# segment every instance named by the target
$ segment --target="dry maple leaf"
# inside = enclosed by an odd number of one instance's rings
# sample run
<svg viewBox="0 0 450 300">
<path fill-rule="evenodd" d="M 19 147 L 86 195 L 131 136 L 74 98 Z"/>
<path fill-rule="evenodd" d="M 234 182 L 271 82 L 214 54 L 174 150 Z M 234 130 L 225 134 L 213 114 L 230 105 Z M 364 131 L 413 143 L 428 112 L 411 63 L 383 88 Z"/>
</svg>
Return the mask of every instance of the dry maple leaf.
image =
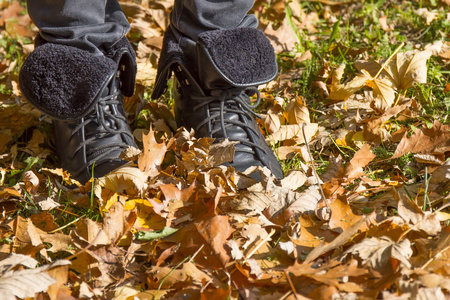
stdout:
<svg viewBox="0 0 450 300">
<path fill-rule="evenodd" d="M 409 152 L 414 153 L 430 154 L 431 153 L 443 153 L 450 150 L 450 126 L 441 124 L 437 119 L 434 123 L 432 128 L 416 129 L 414 133 L 409 138 L 406 132 L 395 150 L 394 154 L 391 158 L 396 158 L 400 157 Z"/>
<path fill-rule="evenodd" d="M 331 211 L 331 217 L 328 224 L 330 228 L 336 231 L 341 233 L 354 224 L 358 222 L 363 216 L 355 215 L 346 199 L 337 198 L 336 200 L 329 204 Z"/>
<path fill-rule="evenodd" d="M 230 256 L 224 247 L 226 241 L 233 232 L 234 230 L 230 225 L 228 219 L 230 218 L 227 216 L 214 216 L 207 220 L 199 222 L 194 224 L 199 233 L 212 249 L 217 256 L 219 260 L 223 266 L 230 260 Z"/>
<path fill-rule="evenodd" d="M 350 253 L 358 255 L 363 259 L 364 263 L 368 262 L 375 270 L 384 270 L 388 265 L 391 258 L 396 259 L 409 269 L 412 265 L 409 261 L 413 253 L 411 247 L 411 243 L 407 238 L 398 243 L 394 242 L 389 237 L 384 236 L 380 238 L 373 237 L 365 239 L 348 250 L 347 253 Z"/>
<path fill-rule="evenodd" d="M 391 107 L 394 103 L 396 91 L 391 82 L 383 78 L 374 78 L 364 69 L 360 71 L 368 78 L 365 84 L 373 89 L 374 103 L 375 108 L 381 111 L 385 111 L 387 108 Z"/>
<path fill-rule="evenodd" d="M 121 193 L 125 191 L 129 195 L 143 195 L 147 187 L 147 178 L 148 176 L 137 168 L 124 166 L 119 168 L 112 172 L 100 178 L 95 180 L 95 195 L 101 195 L 101 189 L 103 188 L 117 193 Z"/>
<path fill-rule="evenodd" d="M 432 55 L 436 55 L 441 52 L 444 46 L 444 42 L 440 41 L 425 47 L 423 51 L 415 50 L 397 53 L 380 73 L 380 77 L 385 78 L 390 81 L 395 89 L 399 90 L 403 90 L 407 89 L 416 83 L 426 83 L 427 69 L 426 62 Z M 358 70 L 365 69 L 371 76 L 375 76 L 382 67 L 383 61 L 380 63 L 372 61 L 370 62 L 365 62 L 357 61 L 355 65 Z"/>
<path fill-rule="evenodd" d="M 350 181 L 363 175 L 364 175 L 363 168 L 367 166 L 367 165 L 377 156 L 370 151 L 371 147 L 367 144 L 364 144 L 354 155 L 349 164 L 345 170 L 345 180 Z"/>
<path fill-rule="evenodd" d="M 144 134 L 142 138 L 143 146 L 143 150 L 141 154 L 138 159 L 138 166 L 140 170 L 146 174 L 151 177 L 156 176 L 160 171 L 160 166 L 164 158 L 167 148 L 166 143 L 158 143 L 155 138 L 155 133 L 151 127 L 147 135 Z"/>
<path fill-rule="evenodd" d="M 408 108 L 412 104 L 411 100 L 401 105 L 389 108 L 380 116 L 375 116 L 367 120 L 364 126 L 363 137 L 364 135 L 364 140 L 369 141 L 374 141 L 378 142 L 383 139 L 386 134 L 383 133 L 387 130 L 383 130 L 383 124 L 389 120 L 392 117 L 397 116 L 401 112 Z"/>
<path fill-rule="evenodd" d="M 353 80 L 344 85 L 340 83 L 345 66 L 341 65 L 332 73 L 332 85 L 328 99 L 337 100 L 345 100 L 353 94 L 365 86 L 369 86 L 373 89 L 374 97 L 374 106 L 383 112 L 394 103 L 395 93 L 399 90 L 403 90 L 407 89 L 416 83 L 426 83 L 427 69 L 426 63 L 431 55 L 436 55 L 443 50 L 444 43 L 441 41 L 428 46 L 422 51 L 415 50 L 395 54 L 380 73 L 383 63 L 373 62 L 356 62 L 356 67 L 362 74 L 357 75 Z"/>
</svg>

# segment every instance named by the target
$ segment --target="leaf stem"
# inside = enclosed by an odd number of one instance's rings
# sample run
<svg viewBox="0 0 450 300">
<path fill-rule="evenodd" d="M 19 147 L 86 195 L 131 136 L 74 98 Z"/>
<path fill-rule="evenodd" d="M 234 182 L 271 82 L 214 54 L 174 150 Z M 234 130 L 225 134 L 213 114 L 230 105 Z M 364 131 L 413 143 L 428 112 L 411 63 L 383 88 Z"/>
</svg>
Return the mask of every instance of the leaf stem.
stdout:
<svg viewBox="0 0 450 300">
<path fill-rule="evenodd" d="M 399 51 L 404 45 L 406 43 L 402 42 L 398 48 L 397 46 L 397 48 L 383 64 L 380 69 L 377 73 L 373 78 L 373 80 L 377 78 L 385 68 L 386 66 Z"/>
</svg>

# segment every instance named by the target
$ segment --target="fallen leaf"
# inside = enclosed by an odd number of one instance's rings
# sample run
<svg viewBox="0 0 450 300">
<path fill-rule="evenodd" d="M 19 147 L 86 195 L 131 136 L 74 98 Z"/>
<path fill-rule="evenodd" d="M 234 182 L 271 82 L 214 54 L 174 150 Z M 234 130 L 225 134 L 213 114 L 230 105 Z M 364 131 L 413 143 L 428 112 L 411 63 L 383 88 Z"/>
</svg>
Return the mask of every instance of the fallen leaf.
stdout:
<svg viewBox="0 0 450 300">
<path fill-rule="evenodd" d="M 223 266 L 229 261 L 230 257 L 224 246 L 226 243 L 226 241 L 234 230 L 233 230 L 228 221 L 228 216 L 214 216 L 209 219 L 194 224 L 200 234 L 212 249 L 219 259 Z"/>
<path fill-rule="evenodd" d="M 362 258 L 364 263 L 369 263 L 374 269 L 382 271 L 389 264 L 389 260 L 393 258 L 401 262 L 406 268 L 410 268 L 411 264 L 409 261 L 413 253 L 411 246 L 411 242 L 407 239 L 402 240 L 399 244 L 386 237 L 382 237 L 380 238 L 366 238 L 361 242 L 351 247 L 347 252 L 357 255 Z"/>
<path fill-rule="evenodd" d="M 26 189 L 28 193 L 32 194 L 36 193 L 39 187 L 39 179 L 36 175 L 32 170 L 30 170 L 23 173 L 23 180 L 25 185 L 25 189 Z"/>
<path fill-rule="evenodd" d="M 377 156 L 370 151 L 371 147 L 367 144 L 364 144 L 353 156 L 345 170 L 345 177 L 347 181 L 350 181 L 363 175 L 364 175 L 363 168 L 367 166 L 371 161 Z"/>
<path fill-rule="evenodd" d="M 430 25 L 432 21 L 433 21 L 438 17 L 439 13 L 435 12 L 430 12 L 426 7 L 415 10 L 415 13 L 420 16 L 425 18 L 426 20 L 426 25 Z"/>
<path fill-rule="evenodd" d="M 215 143 L 210 147 L 209 151 L 209 155 L 207 159 L 207 163 L 206 166 L 208 167 L 212 167 L 221 165 L 226 162 L 230 162 L 233 160 L 235 152 L 235 146 L 238 142 L 233 142 L 226 139 L 226 140 L 216 143 Z"/>
<path fill-rule="evenodd" d="M 264 34 L 267 36 L 275 50 L 276 53 L 280 53 L 285 51 L 289 51 L 293 49 L 297 40 L 295 37 L 295 33 L 292 32 L 292 29 L 287 20 L 287 18 L 285 18 L 280 26 L 275 30 L 273 26 L 274 22 L 269 24 L 264 31 Z"/>
<path fill-rule="evenodd" d="M 95 181 L 95 195 L 101 195 L 101 191 L 98 189 L 104 188 L 117 193 L 121 193 L 125 192 L 130 195 L 142 195 L 147 187 L 146 181 L 148 176 L 137 168 L 124 166 L 100 178 Z"/>
<path fill-rule="evenodd" d="M 429 129 L 427 128 L 421 129 L 417 129 L 409 138 L 406 132 L 396 149 L 393 156 L 390 158 L 392 159 L 400 157 L 410 152 L 413 153 L 429 154 L 434 153 L 443 153 L 446 151 L 450 150 L 450 126 L 441 124 L 437 119 L 433 124 L 433 127 Z"/>
<path fill-rule="evenodd" d="M 46 272 L 50 269 L 58 266 L 62 266 L 70 264 L 70 262 L 65 260 L 58 260 L 52 264 L 43 266 L 38 268 L 15 271 L 8 271 L 0 276 L 0 294 L 2 295 L 2 299 L 9 300 L 15 300 L 17 297 L 22 299 L 30 297 L 34 297 L 36 293 L 46 291 L 48 287 L 57 281 Z"/>
<path fill-rule="evenodd" d="M 309 111 L 307 107 L 303 98 L 301 97 L 295 97 L 297 98 L 288 103 L 283 113 L 284 116 L 289 124 L 296 124 L 301 125 L 304 123 L 310 123 L 310 118 Z"/>
<path fill-rule="evenodd" d="M 307 179 L 307 177 L 304 173 L 304 172 L 296 170 L 294 170 L 290 172 L 281 180 L 281 186 L 293 190 L 295 190 L 303 186 Z"/>
<path fill-rule="evenodd" d="M 276 143 L 281 141 L 293 139 L 298 145 L 304 143 L 304 141 L 302 129 L 302 125 L 294 125 L 281 125 L 279 130 L 270 135 L 266 139 L 267 141 Z M 317 132 L 319 128 L 317 123 L 310 123 L 305 126 L 305 134 L 308 142 L 310 142 Z"/>
<path fill-rule="evenodd" d="M 377 142 L 385 140 L 385 134 L 383 134 L 383 125 L 391 118 L 396 116 L 407 108 L 411 105 L 411 101 L 406 103 L 398 106 L 388 108 L 381 116 L 375 116 L 367 120 L 364 125 L 364 129 L 363 133 L 365 141 L 375 141 Z"/>
<path fill-rule="evenodd" d="M 351 226 L 347 228 L 337 237 L 332 241 L 328 243 L 322 242 L 313 249 L 308 255 L 305 259 L 306 264 L 311 262 L 322 255 L 327 252 L 335 249 L 347 243 L 360 229 L 364 224 L 366 222 L 366 218 L 362 218 Z"/>
<path fill-rule="evenodd" d="M 333 71 L 332 76 L 332 84 L 330 88 L 330 93 L 327 99 L 334 100 L 346 100 L 352 95 L 358 91 L 364 86 L 365 86 L 368 79 L 366 75 L 362 74 L 357 76 L 349 82 L 345 84 L 340 84 L 344 73 L 345 65 L 341 64 L 338 68 Z"/>
<path fill-rule="evenodd" d="M 268 132 L 270 134 L 275 132 L 280 129 L 281 123 L 279 115 L 271 113 L 268 113 L 264 119 L 264 127 Z"/>
<path fill-rule="evenodd" d="M 395 28 L 396 27 L 392 24 L 387 25 L 387 16 L 383 16 L 379 18 L 378 19 L 378 20 L 382 29 L 385 31 L 393 31 Z"/>
<path fill-rule="evenodd" d="M 368 79 L 365 84 L 373 89 L 374 100 L 374 105 L 379 111 L 384 111 L 390 107 L 394 104 L 396 92 L 396 88 L 392 86 L 391 82 L 383 78 L 372 78 L 370 74 L 365 70 L 360 70 Z"/>
<path fill-rule="evenodd" d="M 155 139 L 154 131 L 151 127 L 147 135 L 143 135 L 142 141 L 143 143 L 143 150 L 141 154 L 138 159 L 138 166 L 140 170 L 148 176 L 153 177 L 160 173 L 160 166 L 164 158 L 167 148 L 165 143 L 158 143 Z"/>
<path fill-rule="evenodd" d="M 415 225 L 415 230 L 421 230 L 430 235 L 436 235 L 442 230 L 441 227 L 439 217 L 436 213 L 424 212 L 416 203 L 409 199 L 405 197 L 399 196 L 398 203 L 398 210 L 399 216 L 403 218 L 406 222 Z"/>
</svg>

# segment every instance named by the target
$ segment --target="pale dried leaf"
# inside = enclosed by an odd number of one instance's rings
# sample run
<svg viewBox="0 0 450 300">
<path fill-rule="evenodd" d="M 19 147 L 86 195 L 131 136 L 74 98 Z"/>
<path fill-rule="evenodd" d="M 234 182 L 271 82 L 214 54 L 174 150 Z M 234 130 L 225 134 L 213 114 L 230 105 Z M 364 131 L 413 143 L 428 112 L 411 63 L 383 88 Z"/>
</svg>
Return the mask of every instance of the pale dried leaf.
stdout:
<svg viewBox="0 0 450 300">
<path fill-rule="evenodd" d="M 275 132 L 280 129 L 281 123 L 279 115 L 271 113 L 268 113 L 264 119 L 264 126 L 270 134 Z"/>
<path fill-rule="evenodd" d="M 234 260 L 239 260 L 243 258 L 244 256 L 242 252 L 239 247 L 239 246 L 235 240 L 229 240 L 228 242 L 227 240 L 227 245 L 230 246 L 231 250 L 231 255 Z"/>
<path fill-rule="evenodd" d="M 48 197 L 44 200 L 39 202 L 38 204 L 41 208 L 44 211 L 51 210 L 62 205 L 55 201 L 53 199 Z"/>
<path fill-rule="evenodd" d="M 439 13 L 435 12 L 430 12 L 426 7 L 415 10 L 415 13 L 420 16 L 425 18 L 426 20 L 426 25 L 430 25 L 432 21 L 433 21 L 438 17 Z"/>
<path fill-rule="evenodd" d="M 369 73 L 365 70 L 360 71 L 369 78 L 365 84 L 373 89 L 373 93 L 375 102 L 375 107 L 381 111 L 384 111 L 393 105 L 395 100 L 395 95 L 396 91 L 391 82 L 385 79 L 381 78 L 371 78 Z"/>
<path fill-rule="evenodd" d="M 25 189 L 30 193 L 35 194 L 33 193 L 37 192 L 39 185 L 39 179 L 36 175 L 32 170 L 29 170 L 23 173 L 23 180 L 25 185 Z"/>
<path fill-rule="evenodd" d="M 1 260 L 0 263 L 0 275 L 3 274 L 18 265 L 20 265 L 24 266 L 28 268 L 35 268 L 38 263 L 38 261 L 28 255 L 18 254 L 13 253 L 5 259 Z"/>
<path fill-rule="evenodd" d="M 398 243 L 394 242 L 389 238 L 384 236 L 380 238 L 373 237 L 365 239 L 348 250 L 347 253 L 350 253 L 358 255 L 363 259 L 364 263 L 368 262 L 374 269 L 380 270 L 384 268 L 389 262 L 390 257 L 398 260 L 408 268 L 412 266 L 409 260 L 413 253 L 411 247 L 411 243 L 407 238 Z"/>
<path fill-rule="evenodd" d="M 266 139 L 269 142 L 278 142 L 291 139 L 295 140 L 299 144 L 304 143 L 304 140 L 302 130 L 302 125 L 282 125 L 279 130 L 268 136 Z M 310 123 L 305 126 L 305 134 L 308 142 L 310 142 L 317 132 L 319 128 L 317 123 Z"/>
<path fill-rule="evenodd" d="M 250 268 L 250 274 L 256 275 L 254 276 L 259 279 L 263 274 L 263 270 L 262 272 L 261 268 L 256 260 L 249 258 L 251 259 L 246 259 L 246 261 L 248 264 Z"/>
<path fill-rule="evenodd" d="M 387 16 L 383 16 L 378 19 L 378 20 L 382 29 L 385 31 L 393 31 L 395 27 L 393 24 L 387 24 Z"/>
<path fill-rule="evenodd" d="M 275 30 L 273 27 L 273 23 L 269 24 L 264 31 L 265 35 L 267 36 L 275 50 L 276 54 L 285 51 L 289 51 L 293 49 L 297 40 L 295 37 L 296 36 L 288 22 L 286 17 L 283 21 L 282 25 Z"/>
<path fill-rule="evenodd" d="M 420 300 L 426 300 L 430 299 L 437 300 L 444 300 L 448 299 L 443 292 L 441 288 L 420 288 L 418 291 L 416 296 L 415 299 Z"/>
<path fill-rule="evenodd" d="M 440 160 L 440 159 L 433 155 L 421 154 L 415 154 L 414 157 L 418 163 L 425 163 L 437 165 L 441 165 L 444 164 L 444 161 Z"/>
<path fill-rule="evenodd" d="M 293 170 L 287 174 L 281 181 L 281 186 L 293 190 L 295 190 L 303 186 L 307 179 L 307 177 L 304 173 L 304 172 L 297 170 Z"/>
<path fill-rule="evenodd" d="M 20 298 L 34 297 L 36 293 L 46 291 L 50 285 L 57 281 L 45 272 L 53 267 L 67 265 L 71 263 L 69 261 L 61 260 L 50 265 L 46 265 L 38 268 L 15 271 L 8 271 L 0 277 L 0 295 L 2 295 L 2 299 L 6 300 Z"/>
<path fill-rule="evenodd" d="M 426 216 L 432 213 L 430 212 L 424 212 L 416 203 L 409 199 L 405 197 L 400 197 L 398 204 L 398 210 L 399 216 L 403 218 L 406 222 L 416 226 L 415 227 L 416 230 L 422 230 L 430 235 L 437 235 L 441 231 L 441 227 L 439 217 L 435 212 L 430 216 Z"/>
</svg>

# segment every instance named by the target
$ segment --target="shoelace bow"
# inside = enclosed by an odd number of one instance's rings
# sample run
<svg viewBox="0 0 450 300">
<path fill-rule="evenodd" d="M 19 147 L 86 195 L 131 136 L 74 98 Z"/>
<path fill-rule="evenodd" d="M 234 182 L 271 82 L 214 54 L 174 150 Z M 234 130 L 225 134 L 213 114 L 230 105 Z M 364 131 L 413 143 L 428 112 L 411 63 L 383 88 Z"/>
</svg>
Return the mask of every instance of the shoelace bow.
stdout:
<svg viewBox="0 0 450 300">
<path fill-rule="evenodd" d="M 210 116 L 196 126 L 195 131 L 197 131 L 203 126 L 209 122 L 215 123 L 217 118 L 219 118 L 220 128 L 213 129 L 211 133 L 212 136 L 220 130 L 223 132 L 224 139 L 229 138 L 230 141 L 236 141 L 253 148 L 257 148 L 265 153 L 267 152 L 264 148 L 249 139 L 242 139 L 229 136 L 226 129 L 233 126 L 237 126 L 252 131 L 255 135 L 259 135 L 252 126 L 242 122 L 225 119 L 225 113 L 233 113 L 240 116 L 244 116 L 248 119 L 251 119 L 253 115 L 257 118 L 262 118 L 252 110 L 260 104 L 260 91 L 255 87 L 250 87 L 245 89 L 237 88 L 222 90 L 214 90 L 211 92 L 211 96 L 193 96 L 192 99 L 201 102 L 192 108 L 195 111 L 212 103 L 219 102 L 219 107 L 209 107 L 210 112 L 219 112 L 215 114 L 210 114 Z M 257 94 L 257 98 L 255 103 L 251 104 L 249 96 Z M 254 154 L 254 152 L 246 149 L 235 150 Z M 231 105 L 235 104 L 239 108 L 234 110 Z"/>
<path fill-rule="evenodd" d="M 91 143 L 100 139 L 106 140 L 110 136 L 122 134 L 128 135 L 132 140 L 133 138 L 127 128 L 127 119 L 121 114 L 114 115 L 111 111 L 107 109 L 108 107 L 112 108 L 116 105 L 120 105 L 121 101 L 119 100 L 120 92 L 118 91 L 103 98 L 100 98 L 93 111 L 84 117 L 82 122 L 73 129 L 72 136 L 92 122 L 100 125 L 94 135 L 91 136 L 81 143 L 75 151 L 75 153 L 81 150 L 85 145 L 88 150 L 86 154 L 88 160 L 85 166 L 91 166 L 96 161 L 100 161 L 103 157 L 107 157 L 111 152 L 129 147 L 128 143 L 122 142 L 117 142 L 105 144 L 102 144 L 96 147 L 89 147 Z"/>
</svg>

